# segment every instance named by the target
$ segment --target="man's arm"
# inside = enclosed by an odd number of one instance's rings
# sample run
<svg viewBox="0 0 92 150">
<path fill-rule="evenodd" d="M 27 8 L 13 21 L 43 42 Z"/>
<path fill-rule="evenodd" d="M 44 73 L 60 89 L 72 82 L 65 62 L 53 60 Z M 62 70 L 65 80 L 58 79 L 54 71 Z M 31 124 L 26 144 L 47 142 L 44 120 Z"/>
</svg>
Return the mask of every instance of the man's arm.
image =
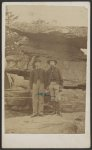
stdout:
<svg viewBox="0 0 92 150">
<path fill-rule="evenodd" d="M 45 88 L 47 88 L 49 83 L 48 82 L 48 70 L 46 70 L 45 73 Z"/>
</svg>

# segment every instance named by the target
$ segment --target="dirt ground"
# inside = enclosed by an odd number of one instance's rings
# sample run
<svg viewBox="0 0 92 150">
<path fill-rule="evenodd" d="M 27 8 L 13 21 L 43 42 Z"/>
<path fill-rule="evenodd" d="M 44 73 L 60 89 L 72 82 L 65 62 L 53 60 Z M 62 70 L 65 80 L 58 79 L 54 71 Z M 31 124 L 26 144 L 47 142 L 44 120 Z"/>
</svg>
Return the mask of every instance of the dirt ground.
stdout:
<svg viewBox="0 0 92 150">
<path fill-rule="evenodd" d="M 30 114 L 29 114 L 22 116 L 22 115 L 14 117 L 15 116 L 7 117 L 5 120 L 5 125 L 6 133 L 23 134 L 33 134 L 31 133 L 40 134 L 78 134 L 85 133 L 85 117 L 84 119 L 85 113 L 83 112 L 77 112 L 73 113 L 62 113 L 62 116 L 54 115 L 51 114 L 42 116 L 41 118 L 40 116 L 34 117 L 32 118 Z"/>
</svg>

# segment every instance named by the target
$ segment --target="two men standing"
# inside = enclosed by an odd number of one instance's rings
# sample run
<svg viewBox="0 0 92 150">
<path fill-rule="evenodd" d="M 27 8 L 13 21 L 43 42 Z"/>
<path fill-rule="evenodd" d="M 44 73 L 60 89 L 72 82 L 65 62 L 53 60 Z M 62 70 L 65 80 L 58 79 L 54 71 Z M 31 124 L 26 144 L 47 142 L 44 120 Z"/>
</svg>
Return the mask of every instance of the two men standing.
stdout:
<svg viewBox="0 0 92 150">
<path fill-rule="evenodd" d="M 39 60 L 38 59 L 35 63 L 35 68 L 31 71 L 30 76 L 30 87 L 32 91 L 32 95 L 33 109 L 33 115 L 32 115 L 33 117 L 38 115 L 42 116 L 43 115 L 44 107 L 44 96 L 45 88 L 49 90 L 51 98 L 51 101 L 53 101 L 53 106 L 55 114 L 56 112 L 56 107 L 57 95 L 59 92 L 61 85 L 62 87 L 63 81 L 61 75 L 57 67 L 56 68 L 57 61 L 55 60 L 50 60 L 47 62 L 50 66 L 50 68 L 45 72 L 41 67 L 41 61 Z"/>
</svg>

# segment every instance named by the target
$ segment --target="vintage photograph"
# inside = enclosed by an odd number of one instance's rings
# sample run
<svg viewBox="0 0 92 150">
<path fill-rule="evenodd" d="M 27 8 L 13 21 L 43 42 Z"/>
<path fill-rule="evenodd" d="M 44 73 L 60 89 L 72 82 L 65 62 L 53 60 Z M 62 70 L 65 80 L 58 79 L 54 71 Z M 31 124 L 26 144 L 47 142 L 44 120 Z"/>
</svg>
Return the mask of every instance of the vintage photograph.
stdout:
<svg viewBox="0 0 92 150">
<path fill-rule="evenodd" d="M 88 50 L 87 46 L 88 40 L 88 9 L 84 6 L 74 6 L 48 5 L 42 4 L 36 5 L 28 4 L 30 5 L 25 5 L 21 3 L 21 5 L 9 5 L 9 4 L 5 6 L 5 35 L 4 74 L 4 129 L 6 134 L 85 134 L 85 125 L 86 103 L 86 90 L 87 58 L 87 54 Z"/>
</svg>

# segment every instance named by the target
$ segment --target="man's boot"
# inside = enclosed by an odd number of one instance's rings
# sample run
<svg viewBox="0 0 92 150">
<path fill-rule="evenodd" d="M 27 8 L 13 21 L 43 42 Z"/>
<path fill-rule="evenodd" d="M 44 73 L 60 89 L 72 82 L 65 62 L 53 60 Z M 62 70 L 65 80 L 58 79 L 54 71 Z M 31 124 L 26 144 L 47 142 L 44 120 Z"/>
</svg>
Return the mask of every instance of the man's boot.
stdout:
<svg viewBox="0 0 92 150">
<path fill-rule="evenodd" d="M 35 117 L 39 115 L 38 114 L 32 114 L 31 117 Z"/>
</svg>

